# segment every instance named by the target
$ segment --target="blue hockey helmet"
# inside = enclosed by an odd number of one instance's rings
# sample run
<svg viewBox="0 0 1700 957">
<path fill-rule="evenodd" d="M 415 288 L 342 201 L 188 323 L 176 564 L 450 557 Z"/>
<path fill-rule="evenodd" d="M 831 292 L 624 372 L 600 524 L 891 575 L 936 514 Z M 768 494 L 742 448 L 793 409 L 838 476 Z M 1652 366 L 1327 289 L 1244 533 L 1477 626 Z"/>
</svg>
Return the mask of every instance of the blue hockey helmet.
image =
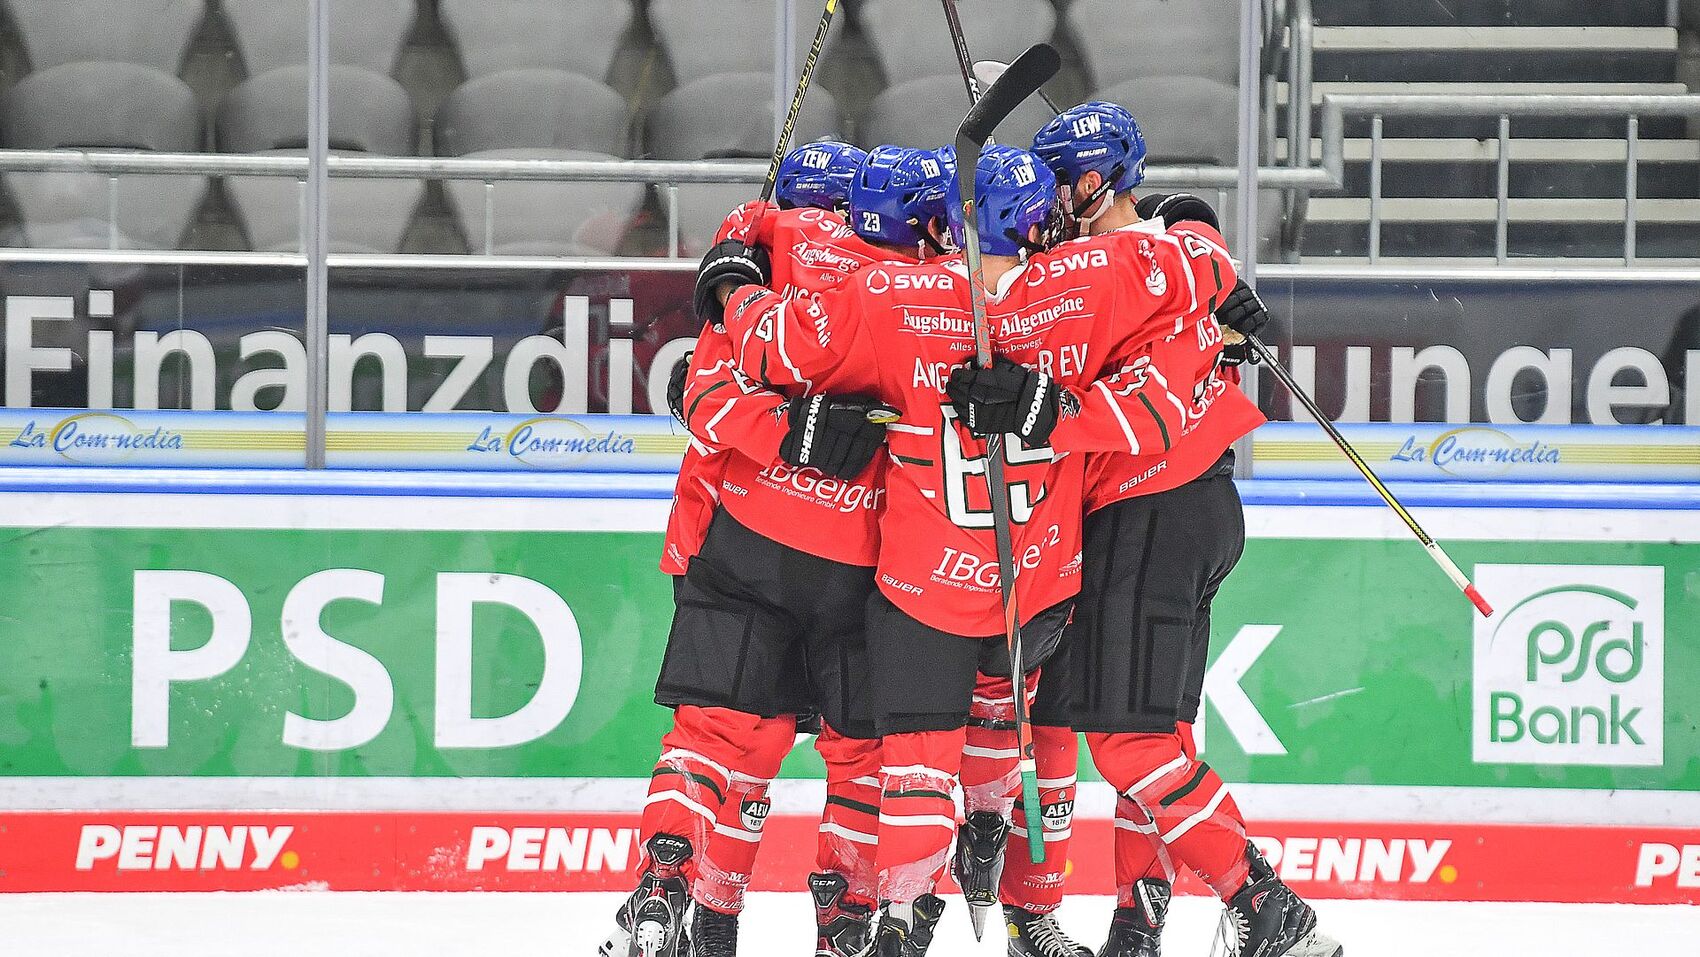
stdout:
<svg viewBox="0 0 1700 957">
<path fill-rule="evenodd" d="M 838 141 L 823 140 L 794 147 L 781 161 L 775 184 L 775 195 L 781 208 L 811 207 L 831 210 L 838 209 L 847 201 L 850 185 L 868 154 L 858 147 Z"/>
<path fill-rule="evenodd" d="M 900 246 L 909 246 L 932 241 L 926 227 L 934 220 L 946 217 L 953 164 L 931 150 L 884 145 L 872 151 L 852 182 L 849 196 L 850 224 L 862 239 Z"/>
<path fill-rule="evenodd" d="M 1056 176 L 1033 152 L 1012 146 L 990 145 L 982 151 L 975 172 L 977 230 L 981 252 L 990 255 L 1014 256 L 1034 247 L 1028 237 L 1032 226 L 1040 226 L 1042 238 L 1052 236 L 1058 209 Z M 953 182 L 949 209 L 952 234 L 959 246 L 963 244 L 965 229 L 957 189 Z"/>
<path fill-rule="evenodd" d="M 1131 113 L 1120 105 L 1102 101 L 1093 101 L 1069 108 L 1053 119 L 1034 136 L 1033 149 L 1064 184 L 1072 185 L 1088 172 L 1097 172 L 1104 178 L 1104 188 L 1118 193 L 1130 190 L 1143 181 L 1147 150 L 1139 125 Z M 1082 205 L 1089 206 L 1098 198 L 1096 194 Z"/>
</svg>

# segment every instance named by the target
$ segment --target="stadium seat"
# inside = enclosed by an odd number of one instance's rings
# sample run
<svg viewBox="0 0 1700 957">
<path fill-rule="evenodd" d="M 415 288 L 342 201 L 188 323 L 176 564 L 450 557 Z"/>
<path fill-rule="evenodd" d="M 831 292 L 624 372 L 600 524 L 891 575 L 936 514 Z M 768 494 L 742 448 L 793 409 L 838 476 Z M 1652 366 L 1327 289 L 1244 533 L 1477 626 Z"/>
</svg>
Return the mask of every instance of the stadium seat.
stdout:
<svg viewBox="0 0 1700 957">
<path fill-rule="evenodd" d="M 395 70 L 403 44 L 417 17 L 416 0 L 333 0 L 330 13 L 330 63 L 358 67 L 387 76 Z M 248 76 L 255 77 L 277 68 L 306 63 L 309 0 L 220 0 Z"/>
<path fill-rule="evenodd" d="M 657 159 L 768 158 L 773 150 L 773 113 L 772 78 L 767 72 L 708 76 L 678 89 L 659 100 L 647 120 L 648 153 Z M 725 214 L 739 203 L 756 197 L 758 184 L 687 184 L 678 186 L 679 221 L 684 253 L 705 249 Z M 840 121 L 836 103 L 825 89 L 814 89 L 806 100 L 792 141 L 800 143 L 839 133 Z"/>
<path fill-rule="evenodd" d="M 91 62 L 117 62 L 143 65 L 174 75 L 180 71 L 191 40 L 206 14 L 207 0 L 4 0 L 3 8 L 16 28 L 32 69 L 38 71 L 70 63 Z"/>
<path fill-rule="evenodd" d="M 394 80 L 356 66 L 330 67 L 329 143 L 333 152 L 381 155 L 409 155 L 413 152 L 414 118 L 408 96 Z M 272 70 L 241 85 L 226 99 L 218 118 L 218 143 L 225 152 L 303 152 L 306 144 L 307 67 L 291 66 Z M 328 187 L 330 248 L 336 252 L 395 252 L 425 188 L 421 181 L 409 179 L 331 179 Z M 300 183 L 285 177 L 238 177 L 226 180 L 227 191 L 255 250 L 300 250 Z"/>
<path fill-rule="evenodd" d="M 1094 98 L 1116 103 L 1129 109 L 1139 121 L 1152 163 L 1193 163 L 1230 166 L 1238 164 L 1238 89 L 1216 80 L 1190 76 L 1155 76 L 1129 80 L 1094 94 Z"/>
<path fill-rule="evenodd" d="M 440 16 L 468 77 L 476 78 L 519 67 L 567 70 L 601 80 L 607 76 L 622 37 L 634 18 L 631 0 L 574 0 L 569 4 L 556 0 L 441 0 Z"/>
<path fill-rule="evenodd" d="M 942 145 L 961 122 L 968 108 L 966 88 L 959 72 L 914 79 L 888 88 L 871 103 L 860 125 L 861 139 L 867 144 L 888 144 L 930 148 Z M 996 135 L 1001 142 L 1025 145 L 1030 143 L 1034 134 L 1054 116 L 1040 99 L 1033 98 L 1021 105 L 998 129 Z"/>
<path fill-rule="evenodd" d="M 648 18 L 671 64 L 677 85 L 681 86 L 717 73 L 770 72 L 774 65 L 775 7 L 773 0 L 650 0 Z M 815 34 L 816 20 L 800 6 L 797 21 L 797 59 L 800 64 Z M 843 29 L 843 16 L 835 17 L 823 58 Z"/>
<path fill-rule="evenodd" d="M 497 159 L 610 159 L 626 151 L 626 103 L 616 92 L 589 78 L 552 69 L 518 69 L 472 79 L 452 93 L 439 110 L 436 121 L 438 151 L 444 155 Z M 616 250 L 645 194 L 641 183 L 565 183 L 532 181 L 484 182 L 445 181 L 445 192 L 470 249 L 486 252 L 486 202 L 491 213 L 489 253 L 520 255 L 607 255 Z"/>
<path fill-rule="evenodd" d="M 625 100 L 614 90 L 591 78 L 555 69 L 529 68 L 508 70 L 474 78 L 454 90 L 439 107 L 435 124 L 437 151 L 443 155 L 461 155 L 487 149 L 527 148 L 584 150 L 617 156 L 627 153 L 627 117 Z"/>
<path fill-rule="evenodd" d="M 1238 83 L 1238 54 L 1241 0 L 1072 0 L 1065 15 L 1072 36 L 1099 88 L 1110 87 L 1131 79 L 1161 75 L 1186 75 L 1204 77 L 1232 86 Z"/>
<path fill-rule="evenodd" d="M 192 91 L 179 79 L 154 68 L 135 64 L 71 62 L 34 72 L 7 92 L 0 110 L 4 130 L 0 140 L 7 149 L 111 149 L 193 152 L 200 146 L 200 113 Z M 127 175 L 113 179 L 101 174 L 51 171 L 6 173 L 2 180 L 22 214 L 24 238 L 30 246 L 65 248 L 134 248 L 169 249 L 177 246 L 207 192 L 208 180 L 201 176 Z M 110 204 L 116 199 L 115 225 Z"/>
<path fill-rule="evenodd" d="M 880 61 L 888 84 L 894 85 L 920 77 L 960 71 L 941 7 L 937 4 L 903 0 L 868 0 L 859 6 L 859 19 Z M 1049 0 L 970 0 L 959 7 L 965 38 L 975 58 L 1010 61 L 1032 44 L 1049 40 L 1055 31 L 1056 9 Z"/>
<path fill-rule="evenodd" d="M 200 114 L 191 91 L 176 75 L 206 11 L 206 0 L 136 0 L 115 4 L 108 0 L 3 0 L 5 12 L 15 26 L 32 70 L 6 95 L 4 143 L 11 148 L 143 149 L 192 152 L 201 149 Z M 207 191 L 206 178 L 182 176 L 106 176 L 56 171 L 5 174 L 3 183 L 21 212 L 25 240 L 35 246 L 170 248 L 178 244 Z M 116 199 L 117 225 L 111 224 L 111 200 Z"/>
<path fill-rule="evenodd" d="M 455 217 L 472 252 L 511 255 L 603 256 L 616 252 L 644 198 L 646 187 L 642 183 L 509 181 L 487 184 L 477 181 L 445 181 L 445 190 Z M 606 160 L 615 158 L 605 154 L 570 150 L 517 148 L 485 150 L 462 154 L 469 159 L 565 159 Z M 486 249 L 486 223 L 491 231 Z"/>
</svg>

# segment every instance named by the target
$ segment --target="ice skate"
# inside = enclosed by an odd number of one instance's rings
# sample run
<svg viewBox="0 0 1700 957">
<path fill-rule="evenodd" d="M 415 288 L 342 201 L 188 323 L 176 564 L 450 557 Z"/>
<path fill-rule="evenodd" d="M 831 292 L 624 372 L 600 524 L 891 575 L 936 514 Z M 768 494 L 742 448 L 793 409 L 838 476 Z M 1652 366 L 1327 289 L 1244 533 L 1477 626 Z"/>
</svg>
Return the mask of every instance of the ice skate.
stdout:
<svg viewBox="0 0 1700 957">
<path fill-rule="evenodd" d="M 637 888 L 616 913 L 616 929 L 598 950 L 599 957 L 685 957 L 689 954 L 684 919 L 690 896 L 681 870 L 693 851 L 688 841 L 671 835 L 657 834 L 645 844 L 650 862 Z"/>
<path fill-rule="evenodd" d="M 682 943 L 678 950 L 678 957 L 735 957 L 737 950 L 739 915 L 723 913 L 704 906 L 699 903 L 693 908 L 688 942 Z"/>
<path fill-rule="evenodd" d="M 1246 885 L 1228 901 L 1211 953 L 1237 957 L 1344 957 L 1343 945 L 1316 931 L 1315 911 L 1281 881 L 1253 845 L 1248 844 L 1247 853 L 1251 868 Z"/>
<path fill-rule="evenodd" d="M 845 902 L 844 897 L 848 888 L 847 881 L 840 874 L 814 873 L 809 876 L 809 887 L 817 918 L 817 944 L 816 957 L 868 957 L 872 951 L 872 910 L 868 906 Z"/>
<path fill-rule="evenodd" d="M 1093 957 L 1090 949 L 1074 941 L 1063 932 L 1054 914 L 1037 915 L 1014 905 L 1004 905 L 1004 913 L 1008 934 L 1007 957 Z"/>
<path fill-rule="evenodd" d="M 952 859 L 952 875 L 963 890 L 976 940 L 982 939 L 988 913 L 999 903 L 998 890 L 1003 868 L 1004 854 L 1010 823 L 1004 816 L 992 811 L 976 811 L 968 814 L 965 821 L 958 831 L 957 847 Z"/>
<path fill-rule="evenodd" d="M 922 957 L 927 953 L 937 925 L 945 907 L 944 900 L 934 895 L 926 894 L 907 904 L 886 903 L 882 908 L 876 939 L 875 957 Z"/>
<path fill-rule="evenodd" d="M 1108 938 L 1096 957 L 1160 957 L 1161 951 L 1160 940 L 1172 892 L 1171 883 L 1158 879 L 1142 879 L 1134 884 L 1135 906 L 1118 907 L 1113 917 Z"/>
</svg>

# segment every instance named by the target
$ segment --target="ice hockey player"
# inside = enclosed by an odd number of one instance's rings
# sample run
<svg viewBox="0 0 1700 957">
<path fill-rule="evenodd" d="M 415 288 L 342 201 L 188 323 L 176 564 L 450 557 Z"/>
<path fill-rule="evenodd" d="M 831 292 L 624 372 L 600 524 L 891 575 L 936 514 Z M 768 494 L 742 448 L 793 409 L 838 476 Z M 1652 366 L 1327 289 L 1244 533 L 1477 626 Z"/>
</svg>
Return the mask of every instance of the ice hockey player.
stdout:
<svg viewBox="0 0 1700 957">
<path fill-rule="evenodd" d="M 774 198 L 780 209 L 813 208 L 842 213 L 847 205 L 851 183 L 867 158 L 867 151 L 841 141 L 822 140 L 795 147 L 785 155 L 776 176 Z"/>
<path fill-rule="evenodd" d="M 1087 457 L 1082 601 L 1066 641 L 1075 728 L 1085 732 L 1097 769 L 1119 792 L 1114 854 L 1119 903 L 1101 957 L 1156 957 L 1175 872 L 1189 866 L 1223 898 L 1230 953 L 1265 956 L 1339 957 L 1341 946 L 1316 931 L 1315 912 L 1277 878 L 1246 839 L 1244 821 L 1220 777 L 1198 757 L 1193 737 L 1208 649 L 1211 601 L 1244 550 L 1244 516 L 1233 480 L 1233 443 L 1264 421 L 1256 406 L 1236 385 L 1218 318 L 1240 335 L 1255 334 L 1268 318 L 1262 303 L 1243 281 L 1208 298 L 1211 313 L 1196 328 L 1157 344 L 1149 374 L 1164 377 L 1165 401 L 1185 408 L 1181 427 L 1165 429 L 1160 442 Z M 1146 146 L 1131 113 L 1114 103 L 1092 102 L 1065 111 L 1036 135 L 1034 147 L 1069 193 L 1076 219 L 1088 234 L 1175 236 L 1191 256 L 1226 257 L 1212 236 L 1178 223 L 1217 220 L 1207 203 L 1188 195 L 1148 197 L 1137 204 L 1131 191 L 1142 179 Z"/>
<path fill-rule="evenodd" d="M 732 372 L 725 332 L 715 326 L 719 302 L 699 303 L 706 325 L 688 374 L 678 412 L 693 434 L 693 456 L 680 476 L 711 503 L 706 513 L 684 514 L 675 506 L 663 568 L 676 574 L 677 607 L 656 700 L 676 707 L 674 728 L 664 738 L 643 819 L 646 867 L 638 889 L 621 909 L 604 954 L 672 955 L 684 952 L 684 908 L 693 900 L 688 952 L 714 957 L 735 953 L 737 923 L 767 808 L 766 788 L 793 743 L 797 714 L 819 713 L 825 722 L 819 745 L 830 769 L 829 795 L 837 796 L 822 827 L 822 873 L 812 876 L 824 954 L 866 951 L 872 908 L 850 896 L 850 878 L 860 872 L 871 902 L 872 857 L 838 835 L 872 834 L 878 819 L 839 821 L 867 805 L 853 794 L 863 788 L 877 801 L 878 753 L 864 683 L 863 605 L 871 589 L 884 427 L 869 422 L 867 402 L 826 395 L 780 395 Z M 867 262 L 916 260 L 916 251 L 941 234 L 946 174 L 930 151 L 878 151 L 850 193 L 866 209 L 879 212 L 884 229 L 857 234 L 833 213 L 814 208 L 759 209 L 754 203 L 735 212 L 704 261 L 703 274 L 762 278 L 793 295 L 830 287 Z"/>
<path fill-rule="evenodd" d="M 966 269 L 958 258 L 937 265 L 868 267 L 834 293 L 790 301 L 753 285 L 727 291 L 726 324 L 744 370 L 779 368 L 822 389 L 869 393 L 902 414 L 888 434 L 891 457 L 875 596 L 868 601 L 869 667 L 882 748 L 879 868 L 881 911 L 875 952 L 882 957 L 912 957 L 926 952 L 944 904 L 932 892 L 946 865 L 955 824 L 951 794 L 960 767 L 975 674 L 1007 675 L 998 573 L 985 480 L 985 443 L 973 434 L 1006 433 L 1018 594 L 1027 662 L 1038 668 L 1059 639 L 1080 580 L 1081 456 L 1052 454 L 1053 436 L 1080 450 L 1127 447 L 1127 403 L 1139 403 L 1138 352 L 1155 339 L 1195 325 L 1217 276 L 1231 282 L 1233 265 L 1221 256 L 1189 257 L 1178 241 L 1119 234 L 1073 244 L 1022 262 L 1024 252 L 1041 248 L 1058 212 L 1055 177 L 1030 151 L 991 146 L 973 171 L 980 195 L 980 230 L 991 294 L 988 317 L 999 361 L 975 386 L 965 421 L 945 393 L 952 369 L 973 358 L 974 346 Z M 997 387 L 1016 381 L 1036 388 L 1007 397 Z M 1042 371 L 1035 379 L 1014 373 L 1026 367 Z"/>
</svg>

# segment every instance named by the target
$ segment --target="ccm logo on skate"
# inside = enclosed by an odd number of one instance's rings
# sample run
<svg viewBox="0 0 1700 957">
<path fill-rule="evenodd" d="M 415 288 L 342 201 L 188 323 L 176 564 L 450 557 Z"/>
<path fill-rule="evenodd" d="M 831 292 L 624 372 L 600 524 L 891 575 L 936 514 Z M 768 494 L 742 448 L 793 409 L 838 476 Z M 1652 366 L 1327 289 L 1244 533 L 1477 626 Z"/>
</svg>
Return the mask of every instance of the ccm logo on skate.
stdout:
<svg viewBox="0 0 1700 957">
<path fill-rule="evenodd" d="M 1445 839 L 1431 840 L 1289 837 L 1284 839 L 1253 837 L 1253 841 L 1282 879 L 1288 881 L 1384 882 L 1422 884 L 1437 876 L 1442 883 L 1450 884 L 1457 879 L 1457 869 L 1442 863 L 1453 842 Z"/>
<path fill-rule="evenodd" d="M 1674 878 L 1675 886 L 1681 888 L 1700 888 L 1700 845 L 1685 845 L 1679 846 L 1663 843 L 1644 843 L 1640 847 L 1636 871 L 1635 887 L 1650 887 L 1662 878 Z"/>
<path fill-rule="evenodd" d="M 507 871 L 628 872 L 636 861 L 639 838 L 637 828 L 548 827 L 513 827 L 477 826 L 472 829 L 466 857 L 466 870 L 483 871 L 489 863 Z"/>
<path fill-rule="evenodd" d="M 84 825 L 79 836 L 75 867 L 79 871 L 92 871 L 100 861 L 113 861 L 117 871 L 157 870 L 161 871 L 236 870 L 244 868 L 263 872 L 276 862 L 289 871 L 300 865 L 298 855 L 283 848 L 294 830 L 294 826 L 212 826 Z"/>
</svg>

